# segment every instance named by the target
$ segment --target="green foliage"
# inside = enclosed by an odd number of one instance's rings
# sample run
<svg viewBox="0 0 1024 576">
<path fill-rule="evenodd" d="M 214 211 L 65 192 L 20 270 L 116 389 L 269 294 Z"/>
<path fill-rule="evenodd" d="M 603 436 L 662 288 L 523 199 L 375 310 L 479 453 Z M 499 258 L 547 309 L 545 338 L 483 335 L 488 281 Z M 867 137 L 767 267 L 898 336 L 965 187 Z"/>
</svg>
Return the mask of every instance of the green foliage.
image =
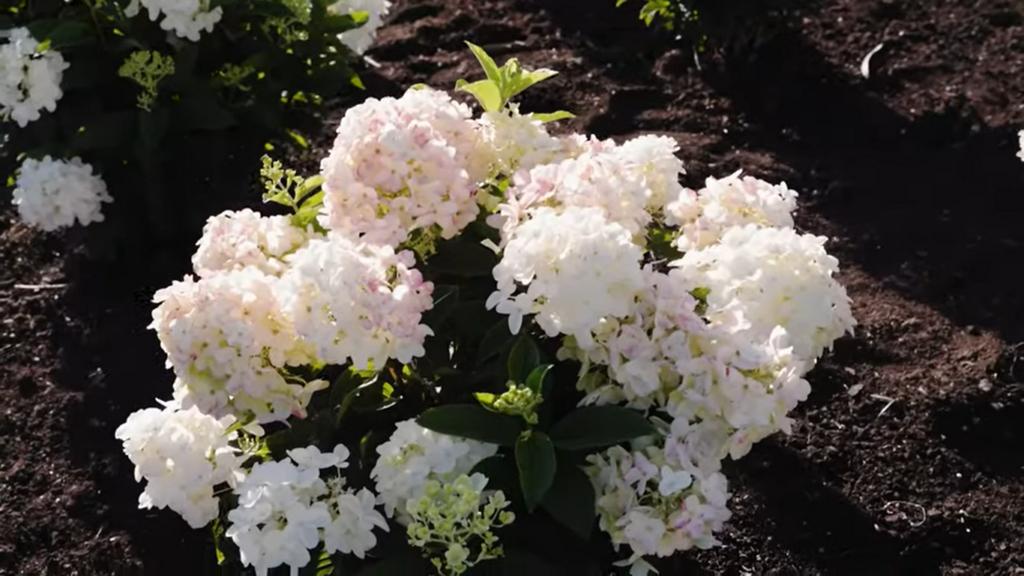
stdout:
<svg viewBox="0 0 1024 576">
<path fill-rule="evenodd" d="M 512 58 L 499 68 L 494 61 L 482 48 L 471 43 L 466 42 L 485 72 L 486 79 L 470 82 L 460 79 L 456 84 L 456 90 L 463 91 L 473 95 L 485 112 L 495 112 L 503 109 L 514 97 L 536 84 L 557 75 L 556 70 L 542 69 L 531 71 L 522 68 L 518 61 Z M 563 111 L 536 116 L 542 121 L 546 122 L 573 117 L 571 113 Z"/>
<path fill-rule="evenodd" d="M 26 26 L 44 49 L 59 50 L 67 64 L 56 109 L 22 128 L 10 122 L 0 122 L 11 156 L 27 151 L 33 158 L 48 154 L 61 158 L 80 157 L 105 179 L 116 204 L 111 225 L 150 234 L 174 233 L 176 225 L 167 220 L 187 215 L 189 198 L 216 192 L 221 187 L 243 188 L 245 180 L 227 182 L 222 170 L 225 159 L 248 166 L 258 158 L 257 148 L 276 138 L 304 141 L 303 130 L 317 128 L 316 118 L 325 99 L 362 86 L 349 64 L 354 59 L 337 35 L 365 23 L 365 13 L 341 16 L 328 11 L 335 0 L 291 0 L 213 1 L 224 13 L 211 31 L 202 31 L 197 42 L 160 28 L 162 16 L 153 22 L 145 8 L 129 17 L 129 0 L 28 1 L 0 11 L 0 30 Z M 308 213 L 298 219 L 311 220 Z"/>
<path fill-rule="evenodd" d="M 795 9 L 811 4 L 812 0 L 644 0 L 639 12 L 639 18 L 649 26 L 658 26 L 670 32 L 679 40 L 691 46 L 696 56 L 709 52 L 719 52 L 729 56 L 748 55 L 773 36 L 785 24 Z M 616 0 L 616 6 L 622 6 L 631 0 Z"/>
</svg>

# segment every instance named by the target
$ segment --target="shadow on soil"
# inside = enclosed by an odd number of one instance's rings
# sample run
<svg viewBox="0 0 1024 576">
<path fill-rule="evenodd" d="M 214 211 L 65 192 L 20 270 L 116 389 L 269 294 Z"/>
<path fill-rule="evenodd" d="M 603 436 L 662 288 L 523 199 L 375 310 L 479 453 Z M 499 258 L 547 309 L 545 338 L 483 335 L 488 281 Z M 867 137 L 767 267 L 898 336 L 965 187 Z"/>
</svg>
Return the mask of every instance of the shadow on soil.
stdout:
<svg viewBox="0 0 1024 576">
<path fill-rule="evenodd" d="M 723 139 L 740 150 L 767 150 L 775 160 L 765 177 L 776 178 L 784 171 L 787 182 L 800 192 L 811 214 L 803 221 L 817 232 L 844 238 L 836 250 L 841 261 L 850 261 L 904 295 L 935 308 L 957 323 L 991 329 L 1010 342 L 1024 340 L 1024 299 L 1015 287 L 1024 277 L 1019 266 L 1006 264 L 1024 259 L 1024 193 L 1024 167 L 1018 159 L 1016 129 L 987 127 L 963 100 L 945 110 L 915 118 L 906 117 L 885 106 L 881 94 L 913 79 L 881 75 L 863 83 L 840 71 L 795 31 L 784 31 L 759 50 L 753 60 L 708 63 L 702 74 L 693 70 L 691 59 L 641 25 L 638 29 L 628 8 L 582 6 L 578 0 L 561 0 L 545 7 L 565 30 L 580 35 L 587 66 L 600 67 L 610 59 L 617 63 L 606 72 L 629 87 L 610 96 L 608 107 L 587 128 L 602 134 L 629 134 L 648 124 L 640 115 L 668 104 L 693 108 L 690 113 L 658 124 L 672 133 L 686 133 L 702 105 L 678 101 L 679 97 L 705 94 L 708 89 L 730 101 L 726 116 L 743 119 Z M 652 72 L 669 59 L 675 73 L 658 76 Z"/>
</svg>

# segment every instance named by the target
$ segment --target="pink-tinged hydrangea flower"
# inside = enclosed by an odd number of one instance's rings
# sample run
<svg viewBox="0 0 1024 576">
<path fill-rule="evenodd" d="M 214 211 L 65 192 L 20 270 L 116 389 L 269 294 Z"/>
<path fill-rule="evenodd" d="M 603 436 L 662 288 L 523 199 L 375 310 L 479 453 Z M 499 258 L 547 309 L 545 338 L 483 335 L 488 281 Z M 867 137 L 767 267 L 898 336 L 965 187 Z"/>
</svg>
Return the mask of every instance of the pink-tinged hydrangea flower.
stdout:
<svg viewBox="0 0 1024 576">
<path fill-rule="evenodd" d="M 487 306 L 509 316 L 510 331 L 517 333 L 525 315 L 535 314 L 538 323 L 548 336 L 572 335 L 583 349 L 592 345 L 592 333 L 604 317 L 628 315 L 638 291 L 644 289 L 640 263 L 642 249 L 632 242 L 632 234 L 625 226 L 607 220 L 600 209 L 592 207 L 570 207 L 560 211 L 549 208 L 540 208 L 532 212 L 531 218 L 516 229 L 493 273 L 498 289 L 488 298 Z"/>
<path fill-rule="evenodd" d="M 490 163 L 491 175 L 498 174 L 512 175 L 518 169 L 528 170 L 536 166 L 557 162 L 577 155 L 583 152 L 585 141 L 581 143 L 573 139 L 560 138 L 550 135 L 542 122 L 527 115 L 520 114 L 516 105 L 512 103 L 508 109 L 485 113 L 476 121 L 480 127 L 482 153 Z"/>
<path fill-rule="evenodd" d="M 641 561 L 642 555 L 665 557 L 694 548 L 706 549 L 718 543 L 714 535 L 732 515 L 726 507 L 728 496 L 726 478 L 717 472 L 701 475 L 688 472 L 670 451 L 664 450 L 664 437 L 629 450 L 616 446 L 588 457 L 585 469 L 595 488 L 600 529 L 608 534 L 615 549 L 627 546 L 632 555 L 622 565 L 632 565 Z"/>
<path fill-rule="evenodd" d="M 324 239 L 313 240 L 290 258 L 291 268 L 283 277 L 283 305 L 294 326 L 295 334 L 311 346 L 320 360 L 341 365 L 349 361 L 356 367 L 364 370 L 370 363 L 379 370 L 390 357 L 405 363 L 424 354 L 423 341 L 433 332 L 421 322 L 422 314 L 432 307 L 432 284 L 423 280 L 421 274 L 412 267 L 415 263 L 413 253 L 406 251 L 397 253 L 390 247 L 358 243 L 336 233 Z"/>
<path fill-rule="evenodd" d="M 196 281 L 190 276 L 156 293 L 154 300 L 159 304 L 153 313 L 152 329 L 156 330 L 162 346 L 179 381 L 177 395 L 185 406 L 197 406 L 204 412 L 215 416 L 253 414 L 261 422 L 284 420 L 293 413 L 302 416 L 312 393 L 327 384 L 321 380 L 302 385 L 284 379 L 281 372 L 286 367 L 308 364 L 315 360 L 310 348 L 297 338 L 290 319 L 283 311 L 279 294 L 280 280 L 251 267 L 236 271 L 222 273 Z"/>
<path fill-rule="evenodd" d="M 790 228 L 761 228 L 753 224 L 729 229 L 719 244 L 688 252 L 673 265 L 672 276 L 689 288 L 703 288 L 708 291 L 706 316 L 714 327 L 750 342 L 767 342 L 777 327 L 784 327 L 796 358 L 806 363 L 808 371 L 824 350 L 830 348 L 834 340 L 853 329 L 855 323 L 846 291 L 834 277 L 838 270 L 838 260 L 824 251 L 825 237 L 799 234 Z"/>
<path fill-rule="evenodd" d="M 412 230 L 438 228 L 441 238 L 451 238 L 476 218 L 479 211 L 476 200 L 477 185 L 486 175 L 487 165 L 477 154 L 479 138 L 477 125 L 471 121 L 469 107 L 454 101 L 445 93 L 424 88 L 408 90 L 401 98 L 371 99 L 348 110 L 342 120 L 330 155 L 322 162 L 321 171 L 325 178 L 323 225 L 329 229 L 372 242 L 395 246 L 404 241 Z"/>
<path fill-rule="evenodd" d="M 313 231 L 295 227 L 288 216 L 264 217 L 249 209 L 238 211 L 227 211 L 209 218 L 205 226 L 195 254 L 192 259 L 195 272 L 199 277 L 206 277 L 221 272 L 238 270 L 250 266 L 270 275 L 280 276 L 287 267 L 283 259 L 313 238 L 321 236 Z"/>
<path fill-rule="evenodd" d="M 139 499 L 139 508 L 169 508 L 179 514 L 194 528 L 201 528 L 218 516 L 218 499 L 214 494 L 214 486 L 225 483 L 233 486 L 244 477 L 240 467 L 246 458 L 228 444 L 236 438 L 237 433 L 227 431 L 235 419 L 229 416 L 220 419 L 204 414 L 195 408 L 183 409 L 175 402 L 167 402 L 163 408 L 150 408 L 134 412 L 115 432 L 115 437 L 123 442 L 125 452 L 134 465 L 136 481 L 146 480 L 146 486 Z"/>
<path fill-rule="evenodd" d="M 503 243 L 508 241 L 517 226 L 527 219 L 531 210 L 541 206 L 558 207 L 588 207 L 600 209 L 607 220 L 624 226 L 638 241 L 642 241 L 647 226 L 669 198 L 675 198 L 681 189 L 678 180 L 683 165 L 674 154 L 677 146 L 671 138 L 651 136 L 633 139 L 618 147 L 612 141 L 570 141 L 577 153 L 565 159 L 518 170 L 514 174 L 504 202 L 498 206 L 497 213 L 487 219 L 491 225 L 502 230 Z"/>
<path fill-rule="evenodd" d="M 797 194 L 786 187 L 785 183 L 774 185 L 752 177 L 740 177 L 740 171 L 727 177 L 720 179 L 708 177 L 705 188 L 695 192 L 687 189 L 678 191 L 665 209 L 667 225 L 679 227 L 679 236 L 675 243 L 680 250 L 686 251 L 706 247 L 719 242 L 726 231 L 733 227 L 751 224 L 762 227 L 793 228 L 792 212 L 796 209 Z"/>
</svg>

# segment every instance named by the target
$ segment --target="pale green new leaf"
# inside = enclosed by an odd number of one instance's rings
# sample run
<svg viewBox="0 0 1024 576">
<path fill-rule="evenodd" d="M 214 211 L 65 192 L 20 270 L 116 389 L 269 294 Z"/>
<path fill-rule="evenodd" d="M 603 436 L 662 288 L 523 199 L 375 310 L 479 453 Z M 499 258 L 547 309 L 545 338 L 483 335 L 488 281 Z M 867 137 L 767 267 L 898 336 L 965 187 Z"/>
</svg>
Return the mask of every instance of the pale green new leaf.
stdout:
<svg viewBox="0 0 1024 576">
<path fill-rule="evenodd" d="M 470 83 L 458 83 L 456 89 L 472 94 L 477 100 L 486 112 L 500 111 L 504 103 L 500 90 L 497 84 L 490 80 L 481 80 Z"/>
<path fill-rule="evenodd" d="M 491 57 L 480 47 L 467 41 L 466 43 L 484 70 L 487 78 L 497 85 L 500 85 L 501 74 L 499 68 Z"/>
<path fill-rule="evenodd" d="M 534 113 L 530 114 L 530 117 L 543 123 L 548 123 L 559 120 L 575 118 L 576 116 L 570 112 L 562 110 L 549 113 Z"/>
</svg>

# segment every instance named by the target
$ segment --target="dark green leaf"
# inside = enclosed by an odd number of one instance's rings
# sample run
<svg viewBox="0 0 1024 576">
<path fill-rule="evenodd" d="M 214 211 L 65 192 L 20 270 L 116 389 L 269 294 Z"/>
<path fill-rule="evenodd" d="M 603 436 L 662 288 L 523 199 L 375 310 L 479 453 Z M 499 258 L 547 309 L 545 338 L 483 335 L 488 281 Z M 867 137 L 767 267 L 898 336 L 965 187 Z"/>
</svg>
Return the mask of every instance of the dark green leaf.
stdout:
<svg viewBox="0 0 1024 576">
<path fill-rule="evenodd" d="M 543 499 L 552 485 L 556 472 L 556 460 L 554 447 L 547 435 L 542 432 L 534 430 L 524 433 L 515 444 L 515 454 L 521 487 L 528 512 L 533 512 Z"/>
<path fill-rule="evenodd" d="M 491 412 L 478 405 L 470 404 L 451 404 L 428 409 L 417 420 L 418 424 L 436 432 L 506 446 L 514 445 L 522 429 L 521 420 L 502 414 Z"/>
<path fill-rule="evenodd" d="M 475 277 L 490 276 L 495 266 L 498 262 L 497 255 L 490 249 L 478 243 L 462 240 L 454 240 L 438 243 L 436 253 L 427 260 L 429 266 L 438 272 L 465 277 Z"/>
<path fill-rule="evenodd" d="M 83 21 L 70 19 L 63 19 L 46 34 L 45 39 L 49 41 L 51 49 L 58 50 L 63 50 L 72 47 L 81 45 L 95 41 L 95 32 L 92 26 Z"/>
<path fill-rule="evenodd" d="M 543 384 L 546 376 L 553 365 L 548 364 L 538 366 L 532 370 L 526 380 L 526 386 L 536 394 L 540 394 L 543 388 Z"/>
<path fill-rule="evenodd" d="M 509 330 L 507 317 L 502 316 L 486 333 L 481 341 L 477 351 L 476 362 L 478 366 L 495 356 L 500 354 L 513 336 Z"/>
<path fill-rule="evenodd" d="M 533 370 L 540 364 L 540 354 L 536 345 L 530 337 L 524 334 L 518 340 L 512 349 L 509 356 L 507 367 L 509 381 L 519 384 L 525 383 Z"/>
<path fill-rule="evenodd" d="M 518 490 L 518 472 L 513 459 L 502 454 L 498 454 L 481 460 L 473 468 L 470 473 L 480 473 L 488 478 L 487 490 L 503 490 L 509 498 L 516 496 L 514 492 Z"/>
<path fill-rule="evenodd" d="M 560 462 L 556 476 L 550 489 L 540 505 L 554 518 L 585 540 L 589 540 L 592 532 L 596 513 L 595 508 L 596 502 L 593 486 L 584 472 L 575 466 L 567 466 Z"/>
<path fill-rule="evenodd" d="M 561 450 L 585 450 L 605 447 L 654 433 L 654 428 L 639 411 L 617 406 L 586 406 L 570 412 L 553 426 L 550 431 L 552 441 Z"/>
</svg>

